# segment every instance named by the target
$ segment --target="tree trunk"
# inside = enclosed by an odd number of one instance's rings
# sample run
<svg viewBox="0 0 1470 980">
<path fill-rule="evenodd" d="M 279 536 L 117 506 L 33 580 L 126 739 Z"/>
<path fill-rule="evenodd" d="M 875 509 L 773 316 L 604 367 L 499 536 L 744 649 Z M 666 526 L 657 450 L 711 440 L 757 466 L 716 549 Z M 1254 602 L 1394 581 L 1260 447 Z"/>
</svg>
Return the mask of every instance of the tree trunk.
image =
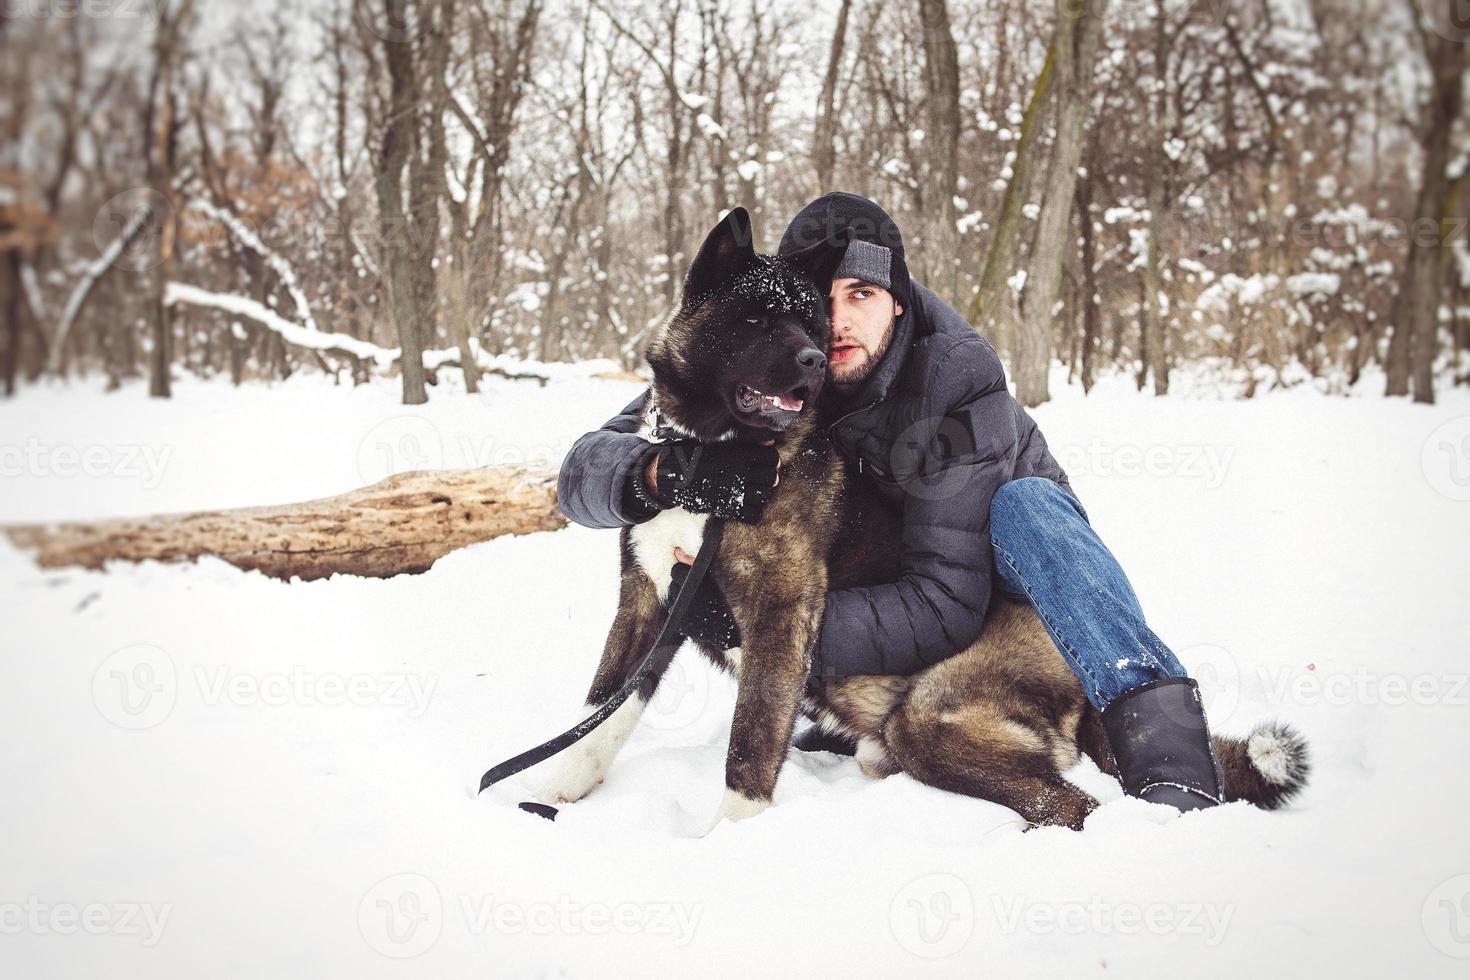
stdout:
<svg viewBox="0 0 1470 980">
<path fill-rule="evenodd" d="M 415 143 L 417 100 L 412 43 L 385 37 L 382 45 L 391 81 L 389 107 L 376 160 L 375 186 L 384 246 L 384 258 L 388 266 L 391 309 L 401 351 L 403 403 L 409 406 L 427 402 L 422 354 L 425 337 L 421 329 L 414 270 L 415 250 L 432 244 L 413 242 L 413 225 L 405 212 L 402 188 L 403 176 Z M 406 0 L 385 0 L 388 24 L 408 24 Z"/>
<path fill-rule="evenodd" d="M 837 82 L 839 78 L 852 0 L 842 0 L 839 10 L 829 52 L 829 59 L 818 104 L 815 142 L 813 155 L 816 174 L 815 194 L 820 195 L 831 190 L 835 167 L 835 122 L 834 118 Z"/>
<path fill-rule="evenodd" d="M 1145 295 L 1142 313 L 1143 330 L 1148 339 L 1145 344 L 1147 356 L 1140 375 L 1152 371 L 1155 395 L 1167 395 L 1169 385 L 1169 371 L 1167 347 L 1167 325 L 1164 318 L 1161 231 L 1165 202 L 1161 175 L 1151 184 L 1148 195 L 1150 214 L 1146 246 L 1147 250 L 1143 279 Z"/>
<path fill-rule="evenodd" d="M 6 396 L 11 396 L 15 394 L 20 355 L 22 332 L 21 309 L 20 254 L 17 248 L 4 254 L 3 266 L 0 270 L 0 306 L 4 311 L 7 335 L 3 370 Z M 0 233 L 9 230 L 0 226 Z"/>
<path fill-rule="evenodd" d="M 1387 359 L 1387 395 L 1408 395 L 1412 368 L 1415 401 L 1433 403 L 1433 365 L 1438 349 L 1438 318 L 1452 221 L 1445 221 L 1453 204 L 1451 181 L 1447 171 L 1452 151 L 1451 135 L 1463 106 L 1463 80 L 1466 68 L 1466 37 L 1454 40 L 1426 28 L 1421 30 L 1427 59 L 1433 78 L 1432 94 L 1420 120 L 1424 154 L 1419 195 L 1409 236 L 1410 244 L 1394 305 L 1393 328 Z"/>
<path fill-rule="evenodd" d="M 438 278 L 435 266 L 440 236 L 440 192 L 447 160 L 442 118 L 447 108 L 447 89 L 436 81 L 447 71 L 448 39 L 456 6 L 449 0 L 419 4 L 418 55 L 409 77 L 416 79 L 414 113 L 423 116 L 411 126 L 414 142 L 408 163 L 408 219 L 411 229 L 411 248 L 408 255 L 419 353 L 416 359 L 421 373 L 422 350 L 435 347 L 437 317 L 439 308 Z"/>
<path fill-rule="evenodd" d="M 1150 331 L 1145 321 L 1147 316 L 1147 309 L 1149 301 L 1147 296 L 1148 288 L 1146 278 L 1141 278 L 1139 282 L 1140 286 L 1140 301 L 1138 366 L 1136 376 L 1137 389 L 1142 392 L 1146 385 L 1151 360 L 1150 353 Z"/>
<path fill-rule="evenodd" d="M 1100 352 L 1101 342 L 1098 302 L 1098 284 L 1096 272 L 1096 244 L 1092 218 L 1093 186 L 1094 178 L 1090 167 L 1088 175 L 1080 180 L 1077 191 L 1077 210 L 1081 227 L 1082 254 L 1080 259 L 1082 266 L 1082 285 L 1083 325 L 1080 379 L 1085 393 L 1089 392 L 1095 380 L 1096 358 Z"/>
<path fill-rule="evenodd" d="M 1164 318 L 1162 293 L 1164 287 L 1161 233 L 1165 208 L 1168 203 L 1168 185 L 1171 163 L 1163 147 L 1171 132 L 1168 79 L 1172 40 L 1168 30 L 1168 16 L 1163 0 L 1156 0 L 1154 61 L 1156 76 L 1154 91 L 1153 122 L 1150 144 L 1154 170 L 1147 194 L 1149 213 L 1143 279 L 1144 298 L 1141 310 L 1142 358 L 1139 377 L 1141 390 L 1148 374 L 1153 373 L 1155 395 L 1165 395 L 1168 391 L 1167 327 Z"/>
<path fill-rule="evenodd" d="M 449 258 L 441 267 L 441 292 L 447 304 L 446 322 L 452 340 L 460 353 L 461 368 L 467 393 L 476 394 L 479 387 L 479 369 L 470 341 L 472 326 L 469 299 L 469 283 L 468 215 L 465 207 L 455 205 L 448 187 L 448 167 L 442 164 L 445 136 L 442 114 L 452 106 L 447 78 L 448 62 L 447 48 L 445 56 L 437 60 L 434 82 L 437 107 L 432 121 L 434 146 L 441 159 L 441 164 L 433 175 L 439 200 L 447 202 L 451 220 Z M 454 0 L 449 0 L 444 5 L 445 31 L 452 36 L 457 11 Z"/>
<path fill-rule="evenodd" d="M 467 294 L 468 288 L 466 281 L 467 265 L 466 251 L 460 238 L 456 235 L 453 262 L 445 272 L 444 291 L 448 306 L 447 320 L 453 340 L 460 353 L 461 365 L 467 393 L 476 394 L 479 388 L 480 372 L 470 341 L 470 314 Z"/>
<path fill-rule="evenodd" d="M 919 0 L 925 52 L 924 65 L 928 112 L 928 128 L 925 139 L 928 155 L 927 224 L 935 232 L 919 253 L 929 256 L 927 263 L 932 280 L 929 284 L 946 298 L 954 300 L 957 289 L 958 251 L 955 199 L 958 176 L 958 141 L 960 125 L 958 55 L 946 0 Z"/>
<path fill-rule="evenodd" d="M 1071 224 L 1078 170 L 1085 142 L 1085 126 L 1091 111 L 1092 79 L 1107 0 L 1086 0 L 1082 3 L 1061 5 L 1053 47 L 1056 54 L 1057 130 L 1033 247 L 1013 368 L 1019 402 L 1028 407 L 1038 405 L 1049 399 L 1048 376 L 1054 344 L 1052 311 L 1057 299 L 1066 253 L 1074 246 Z"/>
<path fill-rule="evenodd" d="M 1010 343 L 1016 318 L 1014 294 L 1009 284 L 1019 247 L 1020 232 L 1026 193 L 1032 174 L 1039 166 L 1036 138 L 1044 110 L 1051 93 L 1056 59 L 1056 42 L 1054 38 L 1024 115 L 1012 170 L 981 276 L 979 287 L 969 309 L 970 321 L 979 332 L 987 334 L 1003 348 Z"/>
<path fill-rule="evenodd" d="M 99 570 L 111 560 L 181 562 L 212 555 L 245 570 L 258 570 L 274 578 L 312 580 L 338 574 L 383 577 L 426 571 L 439 558 L 455 549 L 503 535 L 559 529 L 567 524 L 556 506 L 556 473 L 513 467 L 467 470 L 420 471 L 395 475 L 374 485 L 334 497 L 290 505 L 83 523 L 20 526 L 3 529 L 15 546 L 32 551 L 43 569 L 76 566 Z"/>
</svg>

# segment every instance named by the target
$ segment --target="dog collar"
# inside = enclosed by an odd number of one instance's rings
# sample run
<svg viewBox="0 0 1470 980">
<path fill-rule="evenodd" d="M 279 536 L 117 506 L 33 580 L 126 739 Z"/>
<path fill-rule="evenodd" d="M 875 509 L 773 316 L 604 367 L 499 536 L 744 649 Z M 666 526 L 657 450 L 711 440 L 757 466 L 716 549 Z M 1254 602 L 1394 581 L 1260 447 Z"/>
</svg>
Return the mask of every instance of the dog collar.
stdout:
<svg viewBox="0 0 1470 980">
<path fill-rule="evenodd" d="M 653 426 L 651 435 L 654 441 L 665 442 L 685 438 L 690 438 L 688 434 L 681 431 L 668 420 L 656 407 L 653 413 Z"/>
<path fill-rule="evenodd" d="M 680 427 L 661 412 L 656 405 L 650 405 L 647 417 L 649 429 L 648 441 L 658 443 L 680 440 L 699 439 L 696 435 Z M 698 440 L 702 442 L 724 442 L 732 440 L 735 436 L 735 430 L 731 429 L 712 440 Z"/>
</svg>

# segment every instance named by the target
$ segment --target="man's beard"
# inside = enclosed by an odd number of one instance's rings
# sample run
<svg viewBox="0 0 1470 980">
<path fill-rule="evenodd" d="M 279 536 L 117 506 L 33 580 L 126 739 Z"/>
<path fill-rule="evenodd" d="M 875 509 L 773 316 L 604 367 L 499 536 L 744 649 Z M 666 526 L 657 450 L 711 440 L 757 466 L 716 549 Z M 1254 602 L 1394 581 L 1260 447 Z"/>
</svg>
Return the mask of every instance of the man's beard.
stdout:
<svg viewBox="0 0 1470 980">
<path fill-rule="evenodd" d="M 851 389 L 866 381 L 879 364 L 891 343 L 895 330 L 897 314 L 891 320 L 875 350 L 870 350 L 859 342 L 849 338 L 843 342 L 854 344 L 866 352 L 867 356 L 859 363 L 831 367 L 828 380 L 833 384 Z"/>
</svg>

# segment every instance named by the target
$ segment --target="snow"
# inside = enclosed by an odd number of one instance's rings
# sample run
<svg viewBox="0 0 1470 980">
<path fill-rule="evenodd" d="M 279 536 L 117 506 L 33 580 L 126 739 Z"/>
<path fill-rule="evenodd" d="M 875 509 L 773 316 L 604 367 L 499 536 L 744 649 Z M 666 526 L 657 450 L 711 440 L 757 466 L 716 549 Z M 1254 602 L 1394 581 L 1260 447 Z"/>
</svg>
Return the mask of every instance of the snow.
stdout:
<svg viewBox="0 0 1470 980">
<path fill-rule="evenodd" d="M 1298 805 L 1273 814 L 1238 805 L 1183 816 L 1129 798 L 1089 766 L 1073 776 L 1105 802 L 1083 831 L 1019 831 L 1009 810 L 895 778 L 870 782 L 849 758 L 792 753 L 770 811 L 699 838 L 721 801 L 732 684 L 685 652 L 602 786 L 551 823 L 515 809 L 537 770 L 475 799 L 470 788 L 484 769 L 575 721 L 615 607 L 618 534 L 579 528 L 489 542 L 448 555 L 425 575 L 285 584 L 217 562 L 44 571 L 0 544 L 0 586 L 9 596 L 0 775 L 8 789 L 0 879 L 0 970 L 6 976 L 212 977 L 545 976 L 1178 976 L 1462 976 L 1470 849 L 1464 830 L 1470 738 L 1465 584 L 1470 575 L 1470 392 L 1451 389 L 1434 408 L 1360 392 L 1333 399 L 1303 388 L 1235 402 L 1180 374 L 1169 399 L 1138 396 L 1127 377 L 1103 377 L 1089 397 L 1055 377 L 1054 400 L 1034 412 L 1100 532 L 1128 571 L 1154 627 L 1203 682 L 1214 728 L 1239 735 L 1267 717 L 1294 723 L 1310 738 L 1317 772 Z M 339 492 L 399 469 L 515 462 L 555 465 L 575 437 L 619 411 L 641 388 L 564 372 L 544 386 L 491 378 L 471 397 L 447 373 L 427 406 L 403 407 L 393 382 L 339 387 L 305 375 L 272 386 L 178 380 L 172 402 L 150 400 L 139 383 L 105 395 L 100 381 L 42 384 L 0 404 L 0 522 L 95 517 L 288 501 Z"/>
<path fill-rule="evenodd" d="M 1297 296 L 1328 296 L 1335 295 L 1340 288 L 1341 280 L 1340 275 L 1329 273 L 1304 273 L 1289 277 L 1286 281 L 1288 289 Z"/>
<path fill-rule="evenodd" d="M 696 124 L 706 138 L 725 140 L 729 138 L 726 129 L 710 116 L 701 112 L 696 117 Z"/>
</svg>

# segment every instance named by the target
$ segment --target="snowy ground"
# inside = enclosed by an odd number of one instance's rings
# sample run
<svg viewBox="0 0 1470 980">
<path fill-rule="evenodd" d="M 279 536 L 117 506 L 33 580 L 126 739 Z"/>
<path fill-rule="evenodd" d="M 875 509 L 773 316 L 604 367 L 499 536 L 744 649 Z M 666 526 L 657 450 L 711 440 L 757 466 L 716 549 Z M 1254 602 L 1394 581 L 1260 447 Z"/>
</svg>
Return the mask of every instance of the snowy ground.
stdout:
<svg viewBox="0 0 1470 980">
<path fill-rule="evenodd" d="M 1081 831 L 1019 831 L 1004 808 L 927 789 L 902 776 L 871 783 L 846 758 L 795 755 L 785 767 L 772 811 L 699 839 L 719 801 L 732 687 L 685 654 L 604 786 L 551 824 L 514 809 L 518 785 L 473 798 L 468 787 L 488 765 L 560 731 L 579 705 L 615 607 L 616 534 L 573 529 L 466 548 L 419 577 L 284 584 L 219 563 L 43 573 L 0 544 L 0 588 L 5 596 L 0 889 L 0 977 L 775 976 L 1464 976 L 1470 956 L 1470 787 L 1470 398 L 1462 389 L 1436 407 L 1293 391 L 1248 402 L 1138 396 L 1121 382 L 1084 396 L 1069 388 L 1036 414 L 1100 530 L 1130 573 L 1156 628 L 1208 687 L 1214 726 L 1239 733 L 1266 716 L 1290 719 L 1311 738 L 1317 775 L 1298 806 L 1272 814 L 1237 805 L 1184 817 L 1126 798 L 1094 769 L 1075 777 L 1107 802 Z M 559 460 L 575 436 L 615 413 L 638 389 L 615 381 L 495 382 L 477 398 L 440 390 L 426 408 L 404 410 L 390 385 L 350 390 L 303 378 L 272 388 L 183 381 L 172 403 L 152 403 L 137 386 L 105 396 L 94 383 L 28 391 L 0 407 L 0 521 L 117 515 L 286 501 L 338 492 L 402 468 Z"/>
</svg>

